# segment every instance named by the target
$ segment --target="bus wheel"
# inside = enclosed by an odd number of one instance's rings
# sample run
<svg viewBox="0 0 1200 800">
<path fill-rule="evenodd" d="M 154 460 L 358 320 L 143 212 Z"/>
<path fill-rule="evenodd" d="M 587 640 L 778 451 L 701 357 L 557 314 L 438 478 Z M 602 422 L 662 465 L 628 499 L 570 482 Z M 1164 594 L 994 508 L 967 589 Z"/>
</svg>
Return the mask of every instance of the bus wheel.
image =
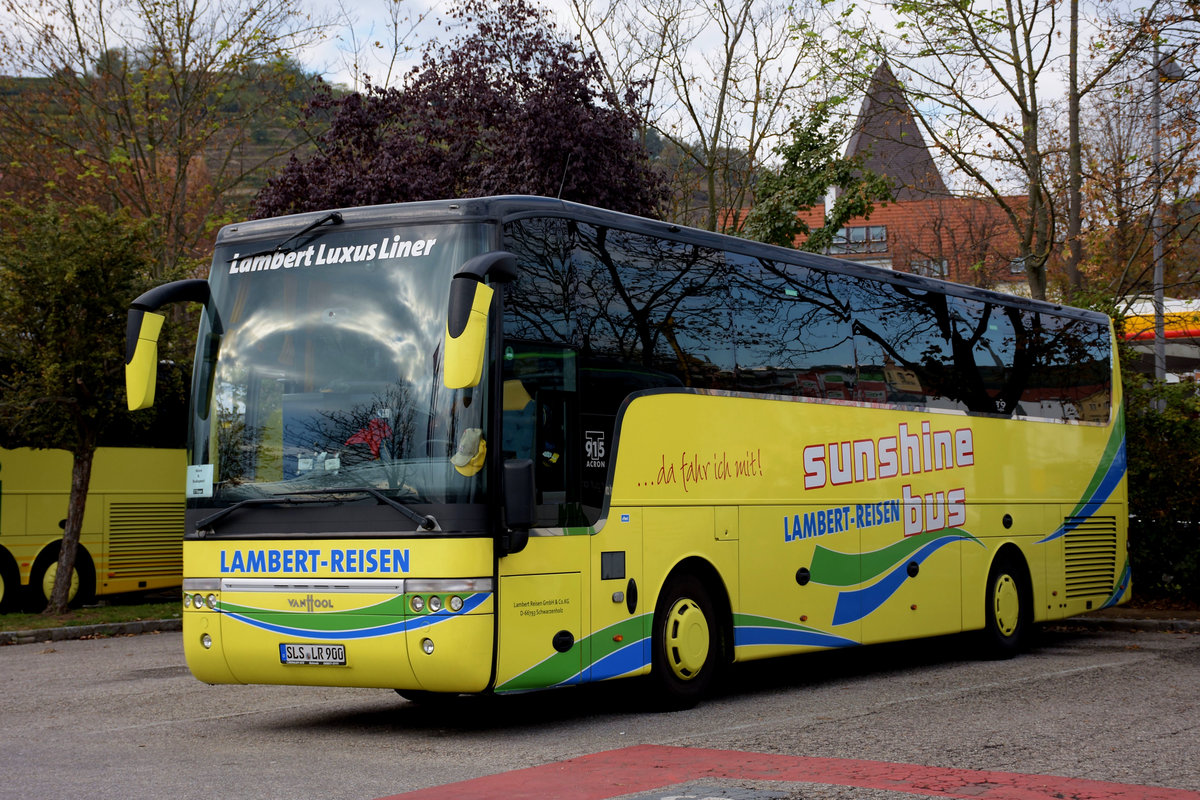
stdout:
<svg viewBox="0 0 1200 800">
<path fill-rule="evenodd" d="M 985 655 L 994 658 L 1009 658 L 1020 652 L 1028 635 L 1031 608 L 1030 593 L 1025 572 L 1019 561 L 1011 557 L 1000 557 L 993 565 L 989 574 L 986 591 L 986 619 L 983 641 Z"/>
<path fill-rule="evenodd" d="M 28 605 L 31 611 L 42 611 L 48 606 L 53 590 L 58 568 L 59 546 L 53 546 L 43 551 L 37 560 L 31 573 L 29 588 Z M 77 551 L 75 567 L 72 571 L 71 580 L 68 592 L 68 606 L 78 607 L 94 598 L 95 584 L 94 574 L 90 559 L 81 546 Z"/>
<path fill-rule="evenodd" d="M 655 613 L 652 639 L 653 659 L 651 677 L 654 704 L 665 710 L 679 710 L 693 707 L 703 696 L 711 684 L 719 663 L 719 634 L 713 604 L 703 583 L 694 576 L 685 575 L 671 580 L 661 594 Z"/>
<path fill-rule="evenodd" d="M 18 609 L 20 594 L 20 584 L 19 575 L 15 565 L 3 550 L 0 550 L 0 613 L 5 613 Z"/>
</svg>

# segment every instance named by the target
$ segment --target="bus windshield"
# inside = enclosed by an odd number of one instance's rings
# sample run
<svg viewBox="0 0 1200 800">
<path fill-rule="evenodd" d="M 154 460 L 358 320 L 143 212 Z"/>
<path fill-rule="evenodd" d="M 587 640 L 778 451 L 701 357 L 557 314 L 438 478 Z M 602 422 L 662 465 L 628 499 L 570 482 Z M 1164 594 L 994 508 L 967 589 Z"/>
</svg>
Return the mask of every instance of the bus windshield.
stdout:
<svg viewBox="0 0 1200 800">
<path fill-rule="evenodd" d="M 450 280 L 463 261 L 481 251 L 485 229 L 461 224 L 350 229 L 328 224 L 290 241 L 286 230 L 270 241 L 225 242 L 216 249 L 211 276 L 212 302 L 201 326 L 197 352 L 190 437 L 189 497 L 203 507 L 277 495 L 370 488 L 402 502 L 459 503 L 482 500 L 486 427 L 482 389 L 451 391 L 442 386 L 440 358 Z"/>
</svg>

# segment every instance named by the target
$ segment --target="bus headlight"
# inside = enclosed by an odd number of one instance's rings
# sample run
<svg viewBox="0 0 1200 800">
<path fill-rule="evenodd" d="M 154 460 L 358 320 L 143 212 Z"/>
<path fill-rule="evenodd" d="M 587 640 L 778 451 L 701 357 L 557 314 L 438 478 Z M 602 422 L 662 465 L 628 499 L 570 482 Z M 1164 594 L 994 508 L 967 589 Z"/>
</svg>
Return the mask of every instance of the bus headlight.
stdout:
<svg viewBox="0 0 1200 800">
<path fill-rule="evenodd" d="M 202 646 L 206 649 L 211 649 L 212 645 L 212 638 L 208 633 L 204 633 L 201 637 L 201 642 Z"/>
<path fill-rule="evenodd" d="M 462 610 L 464 603 L 463 599 L 459 595 L 454 595 L 449 599 L 448 604 L 450 610 L 457 613 Z"/>
<path fill-rule="evenodd" d="M 413 611 L 419 613 L 425 610 L 425 602 L 421 596 L 417 595 L 412 598 L 411 603 L 411 607 Z"/>
<path fill-rule="evenodd" d="M 193 602 L 194 606 L 198 609 L 202 609 L 204 606 L 204 599 L 202 595 L 196 594 L 193 598 Z"/>
<path fill-rule="evenodd" d="M 442 602 L 440 596 L 434 595 L 429 598 L 428 607 L 430 611 L 435 613 L 441 610 L 442 606 Z"/>
<path fill-rule="evenodd" d="M 217 599 L 214 594 L 209 594 L 206 599 L 207 605 L 211 609 L 216 611 Z"/>
<path fill-rule="evenodd" d="M 192 605 L 192 598 L 190 594 L 183 594 L 183 604 L 184 608 L 190 608 Z"/>
<path fill-rule="evenodd" d="M 427 655 L 432 655 L 434 651 L 434 645 L 433 641 L 429 638 L 422 639 L 421 645 L 423 652 Z"/>
</svg>

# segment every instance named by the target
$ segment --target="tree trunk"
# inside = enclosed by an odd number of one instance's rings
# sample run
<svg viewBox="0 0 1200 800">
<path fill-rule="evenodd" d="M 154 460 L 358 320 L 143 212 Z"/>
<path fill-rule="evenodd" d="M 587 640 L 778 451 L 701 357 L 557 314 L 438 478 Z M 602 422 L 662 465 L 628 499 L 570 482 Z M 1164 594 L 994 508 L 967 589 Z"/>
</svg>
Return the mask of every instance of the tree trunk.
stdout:
<svg viewBox="0 0 1200 800">
<path fill-rule="evenodd" d="M 61 614 L 67 611 L 69 599 L 68 594 L 75 565 L 94 454 L 94 447 L 88 446 L 74 453 L 70 494 L 63 538 L 59 553 L 57 573 L 49 604 L 44 614 Z"/>
</svg>

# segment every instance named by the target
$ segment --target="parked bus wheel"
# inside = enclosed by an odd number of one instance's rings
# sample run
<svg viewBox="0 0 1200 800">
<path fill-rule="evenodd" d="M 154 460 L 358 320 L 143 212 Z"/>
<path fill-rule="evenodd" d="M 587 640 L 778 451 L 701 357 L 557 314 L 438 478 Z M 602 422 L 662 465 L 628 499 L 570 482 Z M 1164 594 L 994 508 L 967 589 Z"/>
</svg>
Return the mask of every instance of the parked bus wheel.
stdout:
<svg viewBox="0 0 1200 800">
<path fill-rule="evenodd" d="M 4 551 L 0 549 L 0 613 L 5 613 L 18 609 L 20 595 L 20 584 L 19 575 L 14 560 Z"/>
<path fill-rule="evenodd" d="M 59 545 L 55 544 L 45 549 L 37 559 L 31 573 L 28 591 L 28 607 L 33 611 L 42 611 L 48 606 L 53 590 L 58 568 Z M 93 600 L 95 595 L 95 577 L 91 560 L 84 547 L 79 547 L 76 556 L 76 563 L 72 572 L 70 588 L 68 590 L 68 606 L 77 607 Z"/>
<path fill-rule="evenodd" d="M 983 644 L 986 655 L 993 658 L 1009 658 L 1017 654 L 1023 647 L 1028 636 L 1031 620 L 1032 602 L 1027 574 L 1020 560 L 1010 555 L 1001 555 L 993 564 L 988 577 L 986 592 L 986 621 L 983 636 Z"/>
<path fill-rule="evenodd" d="M 719 666 L 720 654 L 720 635 L 715 610 L 708 592 L 703 583 L 694 575 L 683 575 L 670 580 L 661 593 L 655 614 L 652 640 L 653 658 L 651 679 L 654 704 L 665 710 L 679 710 L 693 707 L 706 693 Z"/>
</svg>

